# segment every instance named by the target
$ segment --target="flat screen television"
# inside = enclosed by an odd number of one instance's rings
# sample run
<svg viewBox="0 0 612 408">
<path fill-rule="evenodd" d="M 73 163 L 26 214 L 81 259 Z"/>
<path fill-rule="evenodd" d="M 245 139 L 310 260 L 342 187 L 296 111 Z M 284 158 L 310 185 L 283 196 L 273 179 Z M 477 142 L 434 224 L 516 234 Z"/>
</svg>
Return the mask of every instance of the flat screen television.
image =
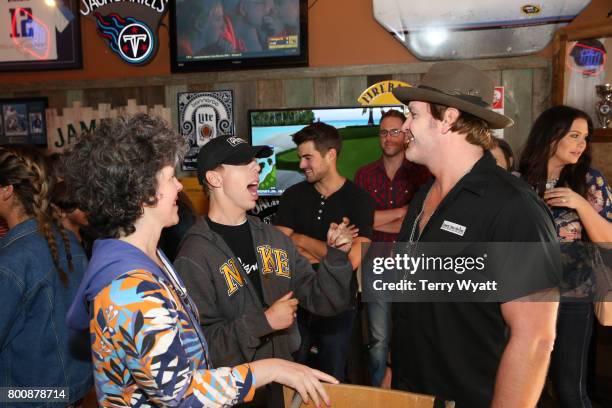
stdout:
<svg viewBox="0 0 612 408">
<path fill-rule="evenodd" d="M 306 126 L 317 121 L 324 122 L 337 128 L 342 138 L 342 149 L 338 161 L 338 168 L 341 174 L 352 180 L 358 168 L 379 158 L 381 154 L 378 132 L 380 118 L 383 112 L 394 108 L 401 111 L 401 107 L 393 105 L 366 107 L 310 108 L 270 110 L 249 110 L 249 140 L 252 145 L 269 145 L 275 150 L 272 156 L 258 160 L 261 166 L 260 181 L 258 192 L 260 196 L 279 196 L 289 187 L 305 179 L 299 167 L 299 160 L 297 154 L 297 147 L 292 140 L 292 135 Z"/>
<path fill-rule="evenodd" d="M 0 99 L 0 145 L 26 145 L 47 146 L 47 141 L 46 122 L 45 111 L 48 105 L 48 100 L 44 97 L 38 97 L 34 98 Z"/>
<path fill-rule="evenodd" d="M 188 72 L 214 70 L 269 67 L 304 66 L 308 64 L 307 33 L 307 0 L 176 0 L 169 2 L 170 20 L 171 68 L 173 72 Z"/>
</svg>

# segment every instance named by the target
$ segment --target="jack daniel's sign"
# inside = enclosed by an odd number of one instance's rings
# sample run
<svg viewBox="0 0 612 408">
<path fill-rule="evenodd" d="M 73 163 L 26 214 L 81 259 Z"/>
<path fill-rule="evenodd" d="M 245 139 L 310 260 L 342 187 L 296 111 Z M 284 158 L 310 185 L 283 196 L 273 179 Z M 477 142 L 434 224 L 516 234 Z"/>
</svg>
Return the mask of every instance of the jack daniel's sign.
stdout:
<svg viewBox="0 0 612 408">
<path fill-rule="evenodd" d="M 137 65 L 147 64 L 155 54 L 158 47 L 158 42 L 156 35 L 161 19 L 167 10 L 167 0 L 81 0 L 80 7 L 80 12 L 83 16 L 88 17 L 95 21 L 98 33 L 107 43 L 110 49 L 126 63 Z"/>
</svg>

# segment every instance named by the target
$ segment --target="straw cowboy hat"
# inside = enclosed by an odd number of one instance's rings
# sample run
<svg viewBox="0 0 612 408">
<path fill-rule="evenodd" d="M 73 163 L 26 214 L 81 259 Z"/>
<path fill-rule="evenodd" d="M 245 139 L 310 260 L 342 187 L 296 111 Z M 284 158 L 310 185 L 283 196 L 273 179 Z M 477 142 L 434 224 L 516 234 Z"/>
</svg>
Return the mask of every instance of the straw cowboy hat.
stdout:
<svg viewBox="0 0 612 408">
<path fill-rule="evenodd" d="M 398 87 L 393 90 L 393 95 L 399 100 L 406 105 L 411 101 L 417 101 L 433 103 L 452 107 L 485 120 L 492 129 L 506 128 L 514 124 L 513 120 L 508 117 L 492 111 L 490 107 L 493 100 L 494 86 L 493 81 L 483 72 L 465 63 L 450 61 L 452 62 L 441 62 L 433 64 L 417 87 Z"/>
</svg>

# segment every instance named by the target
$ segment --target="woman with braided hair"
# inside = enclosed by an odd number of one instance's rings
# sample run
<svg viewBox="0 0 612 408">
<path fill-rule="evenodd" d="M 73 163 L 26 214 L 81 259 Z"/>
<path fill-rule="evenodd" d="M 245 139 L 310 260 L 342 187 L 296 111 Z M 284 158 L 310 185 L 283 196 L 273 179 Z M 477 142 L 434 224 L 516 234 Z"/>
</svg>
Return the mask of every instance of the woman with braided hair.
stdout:
<svg viewBox="0 0 612 408">
<path fill-rule="evenodd" d="M 92 385 L 92 366 L 89 358 L 77 356 L 77 348 L 88 341 L 86 334 L 70 331 L 66 326 L 65 317 L 86 268 L 86 257 L 72 233 L 67 232 L 53 215 L 50 200 L 54 185 L 44 157 L 33 148 L 12 148 L 0 146 L 0 217 L 6 220 L 10 232 L 0 239 L 0 296 L 2 303 L 0 310 L 0 386 L 4 387 L 65 388 L 65 398 L 57 406 L 74 406 L 86 393 Z"/>
<path fill-rule="evenodd" d="M 49 165 L 50 175 L 53 179 L 55 184 L 51 198 L 51 205 L 53 209 L 55 217 L 59 220 L 61 225 L 64 229 L 73 233 L 84 250 L 88 259 L 91 257 L 93 243 L 95 239 L 95 235 L 89 225 L 87 218 L 87 214 L 79 209 L 66 184 L 64 180 L 64 175 L 66 170 L 62 159 L 63 155 L 59 153 L 55 153 L 47 157 L 47 161 Z"/>
</svg>

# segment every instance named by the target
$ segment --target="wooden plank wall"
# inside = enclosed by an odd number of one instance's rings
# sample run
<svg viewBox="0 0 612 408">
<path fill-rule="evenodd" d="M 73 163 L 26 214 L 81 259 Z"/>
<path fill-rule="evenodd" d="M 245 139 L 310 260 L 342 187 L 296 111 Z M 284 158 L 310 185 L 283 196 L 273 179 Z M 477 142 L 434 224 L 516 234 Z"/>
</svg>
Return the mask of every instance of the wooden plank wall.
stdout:
<svg viewBox="0 0 612 408">
<path fill-rule="evenodd" d="M 612 180 L 612 160 L 609 159 L 612 157 L 612 140 L 607 142 L 601 142 L 593 143 L 591 147 L 592 149 L 592 166 L 603 173 L 609 184 Z"/>
<path fill-rule="evenodd" d="M 344 106 L 357 105 L 357 98 L 364 89 L 381 80 L 392 79 L 417 84 L 432 63 L 415 63 L 411 64 L 355 66 L 336 68 L 299 68 L 295 69 L 173 75 L 161 78 L 103 80 L 48 84 L 22 84 L 12 90 L 9 86 L 0 87 L 0 97 L 47 96 L 50 107 L 59 109 L 71 105 L 75 101 L 81 101 L 84 106 L 95 106 L 99 103 L 110 103 L 114 106 L 126 105 L 127 99 L 136 99 L 138 104 L 147 105 L 163 104 L 172 109 L 173 125 L 177 129 L 176 95 L 180 92 L 231 89 L 234 93 L 235 127 L 237 136 L 248 138 L 247 113 L 249 109 Z M 551 66 L 549 60 L 537 57 L 468 61 L 487 72 L 496 84 L 505 86 L 505 113 L 515 120 L 516 125 L 504 133 L 516 153 L 526 139 L 530 127 L 535 117 L 551 104 Z"/>
</svg>

